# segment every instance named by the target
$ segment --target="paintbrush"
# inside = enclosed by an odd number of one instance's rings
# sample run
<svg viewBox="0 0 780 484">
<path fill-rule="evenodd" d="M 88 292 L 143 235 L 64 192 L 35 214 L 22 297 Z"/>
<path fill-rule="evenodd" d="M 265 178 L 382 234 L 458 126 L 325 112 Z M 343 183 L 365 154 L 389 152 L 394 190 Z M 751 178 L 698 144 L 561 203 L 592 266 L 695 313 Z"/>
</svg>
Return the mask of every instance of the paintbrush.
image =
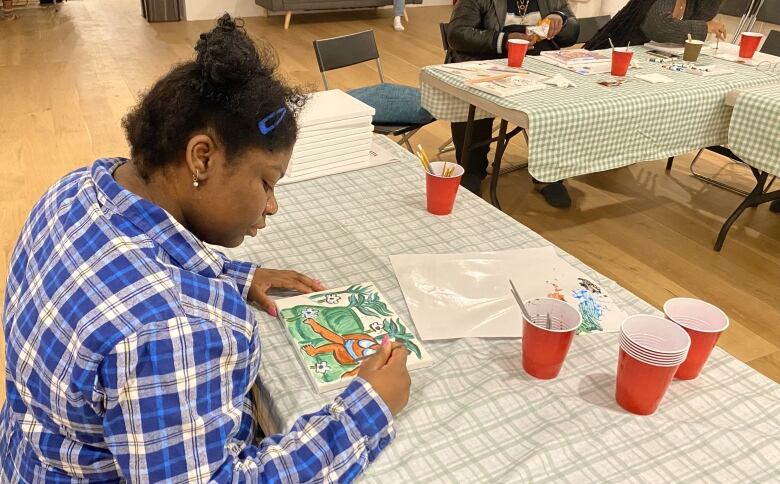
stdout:
<svg viewBox="0 0 780 484">
<path fill-rule="evenodd" d="M 510 278 L 509 282 L 511 287 L 511 291 L 516 301 L 520 307 L 523 314 L 527 321 L 533 322 L 533 320 L 528 312 L 513 283 Z"/>
<path fill-rule="evenodd" d="M 425 171 L 430 174 L 433 175 L 433 173 L 429 163 L 427 161 L 425 156 L 418 150 L 415 154 L 416 154 L 420 161 Z"/>
<path fill-rule="evenodd" d="M 612 38 L 608 38 L 609 43 L 612 49 L 613 51 L 615 47 L 612 40 L 610 39 Z"/>
</svg>

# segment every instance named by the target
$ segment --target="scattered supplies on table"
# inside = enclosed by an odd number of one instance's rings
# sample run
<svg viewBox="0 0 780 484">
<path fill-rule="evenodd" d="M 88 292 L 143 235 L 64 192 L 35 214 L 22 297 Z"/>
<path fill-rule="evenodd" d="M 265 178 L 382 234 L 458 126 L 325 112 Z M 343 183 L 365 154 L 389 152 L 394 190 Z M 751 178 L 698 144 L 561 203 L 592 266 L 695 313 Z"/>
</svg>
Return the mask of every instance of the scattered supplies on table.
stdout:
<svg viewBox="0 0 780 484">
<path fill-rule="evenodd" d="M 513 280 L 521 298 L 546 297 L 566 301 L 579 309 L 584 320 L 580 332 L 616 332 L 626 315 L 618 306 L 604 287 L 557 255 L 553 247 L 495 252 L 452 254 L 411 254 L 390 256 L 391 262 L 416 328 L 422 340 L 431 340 L 470 337 L 520 337 L 522 333 L 522 316 L 517 304 L 509 289 L 509 280 Z"/>
</svg>

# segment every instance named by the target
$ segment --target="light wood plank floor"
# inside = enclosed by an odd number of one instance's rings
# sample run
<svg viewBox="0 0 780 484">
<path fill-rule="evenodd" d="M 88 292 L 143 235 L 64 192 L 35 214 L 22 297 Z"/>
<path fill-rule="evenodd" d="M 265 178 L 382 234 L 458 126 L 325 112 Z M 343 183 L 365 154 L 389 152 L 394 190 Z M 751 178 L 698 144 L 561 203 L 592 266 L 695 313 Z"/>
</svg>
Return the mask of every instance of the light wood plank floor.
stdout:
<svg viewBox="0 0 780 484">
<path fill-rule="evenodd" d="M 575 202 L 570 210 L 550 209 L 534 191 L 525 170 L 502 176 L 499 190 L 505 210 L 519 221 L 659 308 L 669 296 L 695 296 L 717 303 L 733 319 L 731 328 L 720 341 L 723 349 L 780 383 L 780 215 L 770 213 L 767 206 L 748 210 L 733 228 L 721 254 L 711 249 L 721 222 L 739 202 L 739 197 L 696 180 L 686 174 L 690 156 L 680 158 L 671 174 L 664 173 L 664 160 L 644 162 L 627 168 L 581 177 L 568 182 Z M 50 9 L 31 8 L 18 10 L 19 20 L 0 23 L 0 270 L 0 289 L 4 289 L 11 252 L 29 209 L 47 187 L 64 174 L 101 156 L 126 155 L 128 150 L 118 122 L 140 93 L 176 61 L 191 58 L 198 33 L 210 28 L 211 22 L 148 24 L 140 16 L 137 0 L 70 0 L 57 13 Z M 312 49 L 312 40 L 374 28 L 387 81 L 416 85 L 420 66 L 443 61 L 437 23 L 448 20 L 450 7 L 410 8 L 406 33 L 392 31 L 390 10 L 295 16 L 290 30 L 283 31 L 281 17 L 247 19 L 246 26 L 253 35 L 267 39 L 277 48 L 285 74 L 294 81 L 318 89 L 321 83 Z M 350 88 L 375 82 L 377 73 L 371 64 L 335 72 L 330 78 L 334 87 Z M 741 167 L 728 166 L 711 154 L 701 164 L 702 170 L 748 186 L 750 178 Z M 449 136 L 448 124 L 439 121 L 420 132 L 416 138 L 430 152 Z M 525 150 L 521 142 L 511 146 L 508 158 L 523 161 Z"/>
</svg>

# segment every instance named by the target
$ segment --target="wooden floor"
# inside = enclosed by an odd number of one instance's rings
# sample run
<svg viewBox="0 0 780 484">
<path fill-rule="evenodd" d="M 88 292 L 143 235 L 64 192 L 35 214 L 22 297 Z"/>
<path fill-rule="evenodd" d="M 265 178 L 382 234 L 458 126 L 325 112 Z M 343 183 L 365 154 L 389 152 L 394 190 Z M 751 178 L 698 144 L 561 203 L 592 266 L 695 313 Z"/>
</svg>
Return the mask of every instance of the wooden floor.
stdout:
<svg viewBox="0 0 780 484">
<path fill-rule="evenodd" d="M 767 205 L 746 212 L 732 230 L 721 254 L 711 250 L 719 226 L 741 199 L 737 196 L 701 182 L 687 175 L 689 156 L 680 158 L 671 174 L 664 171 L 665 160 L 644 162 L 631 167 L 577 178 L 567 182 L 575 203 L 570 210 L 549 208 L 534 191 L 525 170 L 502 176 L 499 193 L 505 210 L 518 220 L 657 307 L 672 296 L 695 296 L 718 304 L 731 318 L 733 324 L 720 343 L 728 352 L 780 383 L 780 215 L 769 212 Z M 192 48 L 200 32 L 210 28 L 211 22 L 148 24 L 140 16 L 137 0 L 70 0 L 59 9 L 21 8 L 18 21 L 0 23 L 0 279 L 3 292 L 12 249 L 29 209 L 46 188 L 64 174 L 101 156 L 126 155 L 128 151 L 119 122 L 139 94 L 175 62 L 192 58 Z M 404 33 L 392 31 L 390 10 L 294 16 L 290 31 L 282 30 L 282 17 L 247 19 L 246 26 L 253 35 L 269 40 L 278 50 L 284 72 L 292 80 L 320 90 L 321 83 L 312 48 L 312 40 L 374 28 L 386 77 L 390 82 L 417 85 L 419 67 L 443 61 L 438 25 L 449 18 L 450 7 L 409 8 L 410 21 Z M 333 87 L 349 88 L 375 82 L 377 73 L 371 64 L 335 72 L 330 78 Z M 750 179 L 742 167 L 728 166 L 714 156 L 707 156 L 700 169 L 749 186 Z M 437 121 L 415 137 L 430 152 L 449 136 L 448 124 Z M 524 160 L 524 146 L 520 142 L 510 148 L 508 159 Z"/>
</svg>

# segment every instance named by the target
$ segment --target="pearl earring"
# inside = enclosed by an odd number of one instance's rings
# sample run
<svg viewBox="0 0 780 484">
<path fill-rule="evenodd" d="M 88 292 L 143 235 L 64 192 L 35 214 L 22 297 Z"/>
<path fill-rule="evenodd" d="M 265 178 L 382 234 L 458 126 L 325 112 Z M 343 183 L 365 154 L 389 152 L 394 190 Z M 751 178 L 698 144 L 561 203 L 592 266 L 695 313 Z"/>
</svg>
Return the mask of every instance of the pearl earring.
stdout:
<svg viewBox="0 0 780 484">
<path fill-rule="evenodd" d="M 197 169 L 195 173 L 193 176 L 193 187 L 197 188 L 199 185 L 199 180 L 198 182 L 199 174 Z"/>
</svg>

